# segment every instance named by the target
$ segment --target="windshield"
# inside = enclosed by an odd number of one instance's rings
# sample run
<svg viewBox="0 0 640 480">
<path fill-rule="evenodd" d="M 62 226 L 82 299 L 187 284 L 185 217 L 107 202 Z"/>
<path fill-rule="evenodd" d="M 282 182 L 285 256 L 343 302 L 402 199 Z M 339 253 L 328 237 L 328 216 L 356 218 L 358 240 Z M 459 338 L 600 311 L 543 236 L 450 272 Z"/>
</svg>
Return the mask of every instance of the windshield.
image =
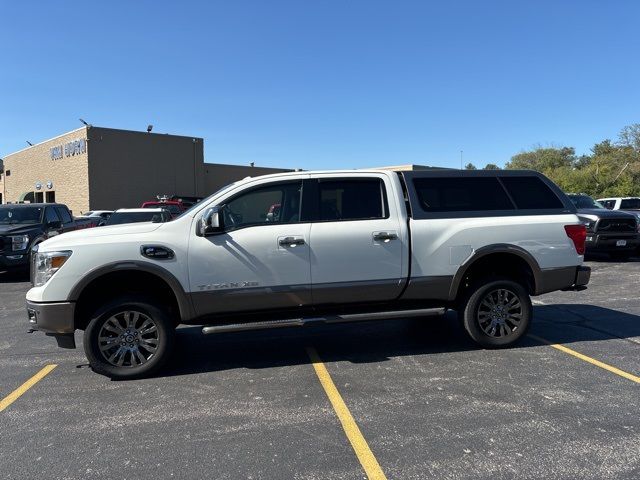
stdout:
<svg viewBox="0 0 640 480">
<path fill-rule="evenodd" d="M 227 190 L 232 188 L 240 182 L 234 182 L 223 187 L 213 193 L 204 199 L 196 203 L 182 213 L 178 218 L 179 218 L 188 214 L 195 208 L 200 206 L 205 203 L 211 198 L 220 194 Z"/>
<path fill-rule="evenodd" d="M 605 207 L 594 199 L 587 195 L 568 195 L 574 205 L 579 209 L 604 209 Z"/>
<path fill-rule="evenodd" d="M 106 222 L 106 225 L 114 225 L 130 223 L 147 222 L 151 221 L 162 222 L 166 220 L 162 213 L 151 211 L 149 212 L 129 212 L 113 213 Z"/>
<path fill-rule="evenodd" d="M 632 198 L 630 199 L 622 199 L 621 202 L 621 209 L 631 209 L 636 210 L 636 209 L 640 210 L 640 198 Z"/>
<path fill-rule="evenodd" d="M 33 208 L 21 207 L 4 207 L 0 209 L 0 224 L 27 224 L 40 223 L 43 209 L 42 207 Z"/>
</svg>

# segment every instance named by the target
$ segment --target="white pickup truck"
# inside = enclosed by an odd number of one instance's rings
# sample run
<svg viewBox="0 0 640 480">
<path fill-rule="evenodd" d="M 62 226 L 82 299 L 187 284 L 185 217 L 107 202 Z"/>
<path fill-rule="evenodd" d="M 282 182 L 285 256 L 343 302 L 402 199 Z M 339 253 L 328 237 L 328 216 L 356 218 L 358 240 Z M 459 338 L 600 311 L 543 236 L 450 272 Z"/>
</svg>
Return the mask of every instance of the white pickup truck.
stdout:
<svg viewBox="0 0 640 480">
<path fill-rule="evenodd" d="M 483 347 L 505 347 L 525 335 L 532 317 L 530 296 L 561 289 L 584 289 L 591 271 L 582 265 L 586 232 L 571 201 L 548 178 L 531 171 L 476 171 L 433 170 L 405 172 L 354 170 L 286 173 L 246 179 L 223 188 L 170 222 L 121 225 L 67 233 L 43 242 L 32 256 L 32 283 L 25 300 L 31 329 L 55 336 L 60 347 L 75 348 L 74 330 L 84 330 L 84 349 L 94 371 L 113 377 L 130 378 L 148 375 L 162 366 L 169 356 L 178 324 L 204 325 L 203 333 L 303 325 L 309 322 L 340 322 L 424 315 L 449 308 L 456 309 L 469 336 Z"/>
</svg>

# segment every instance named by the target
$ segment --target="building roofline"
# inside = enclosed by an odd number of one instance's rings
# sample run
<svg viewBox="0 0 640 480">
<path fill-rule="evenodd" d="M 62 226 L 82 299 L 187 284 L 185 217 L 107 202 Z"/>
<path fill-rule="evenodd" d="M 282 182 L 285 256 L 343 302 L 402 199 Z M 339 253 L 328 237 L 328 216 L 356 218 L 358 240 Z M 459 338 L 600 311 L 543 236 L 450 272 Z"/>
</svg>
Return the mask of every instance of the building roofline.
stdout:
<svg viewBox="0 0 640 480">
<path fill-rule="evenodd" d="M 54 137 L 43 140 L 37 143 L 6 155 L 1 158 L 5 159 L 28 150 L 31 148 L 47 143 L 70 134 L 84 130 L 96 129 L 97 130 L 108 130 L 113 131 L 139 134 L 144 135 L 164 136 L 186 138 L 200 140 L 204 139 L 201 137 L 186 135 L 178 135 L 167 133 L 163 133 L 140 131 L 106 127 L 92 125 L 90 126 L 82 126 L 78 128 L 61 134 Z"/>
<path fill-rule="evenodd" d="M 169 133 L 150 132 L 144 131 L 124 129 L 107 127 L 93 125 L 89 128 L 99 130 L 108 130 L 118 132 L 122 132 L 138 134 L 148 136 L 172 137 L 176 137 L 192 139 L 203 140 L 203 137 L 201 137 L 190 135 L 177 135 Z"/>
<path fill-rule="evenodd" d="M 67 135 L 87 128 L 86 125 L 78 128 L 56 136 L 39 142 L 35 144 L 26 147 L 20 150 L 11 153 L 4 156 L 3 159 L 6 159 L 11 156 L 22 152 L 34 147 L 51 141 L 65 136 Z"/>
</svg>

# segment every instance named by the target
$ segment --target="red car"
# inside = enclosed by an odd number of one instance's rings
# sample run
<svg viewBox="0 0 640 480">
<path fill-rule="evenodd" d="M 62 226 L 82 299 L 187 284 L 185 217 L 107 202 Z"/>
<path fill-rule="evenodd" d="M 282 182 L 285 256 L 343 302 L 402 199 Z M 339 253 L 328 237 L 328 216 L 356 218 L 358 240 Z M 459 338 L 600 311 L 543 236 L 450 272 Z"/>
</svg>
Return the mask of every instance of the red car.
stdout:
<svg viewBox="0 0 640 480">
<path fill-rule="evenodd" d="M 188 208 L 182 203 L 177 201 L 166 200 L 168 201 L 155 201 L 145 202 L 142 204 L 142 208 L 163 208 L 169 211 L 173 219 L 178 216 Z"/>
<path fill-rule="evenodd" d="M 142 203 L 142 208 L 163 208 L 167 210 L 171 213 L 172 219 L 178 216 L 200 200 L 200 197 L 192 197 L 162 196 L 158 195 L 156 201 L 150 201 Z"/>
</svg>

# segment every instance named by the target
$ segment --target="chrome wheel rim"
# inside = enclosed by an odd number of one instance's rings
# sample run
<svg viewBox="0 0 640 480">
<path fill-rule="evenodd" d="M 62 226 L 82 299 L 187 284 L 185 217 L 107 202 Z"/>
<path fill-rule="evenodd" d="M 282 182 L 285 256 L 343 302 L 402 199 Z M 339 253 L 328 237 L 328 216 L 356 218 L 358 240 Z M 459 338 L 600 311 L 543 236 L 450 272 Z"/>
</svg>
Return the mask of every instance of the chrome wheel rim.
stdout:
<svg viewBox="0 0 640 480">
<path fill-rule="evenodd" d="M 481 301 L 477 312 L 477 320 L 481 329 L 486 335 L 496 338 L 504 338 L 515 334 L 520 327 L 522 321 L 523 311 L 522 305 L 517 295 L 513 292 L 507 289 L 497 289 L 489 292 Z"/>
<path fill-rule="evenodd" d="M 100 330 L 98 337 L 99 349 L 104 359 L 110 364 L 117 367 L 134 368 L 145 364 L 153 358 L 157 351 L 159 340 L 159 334 L 156 322 L 149 316 L 141 312 L 130 310 L 115 313 L 105 321 Z"/>
</svg>

